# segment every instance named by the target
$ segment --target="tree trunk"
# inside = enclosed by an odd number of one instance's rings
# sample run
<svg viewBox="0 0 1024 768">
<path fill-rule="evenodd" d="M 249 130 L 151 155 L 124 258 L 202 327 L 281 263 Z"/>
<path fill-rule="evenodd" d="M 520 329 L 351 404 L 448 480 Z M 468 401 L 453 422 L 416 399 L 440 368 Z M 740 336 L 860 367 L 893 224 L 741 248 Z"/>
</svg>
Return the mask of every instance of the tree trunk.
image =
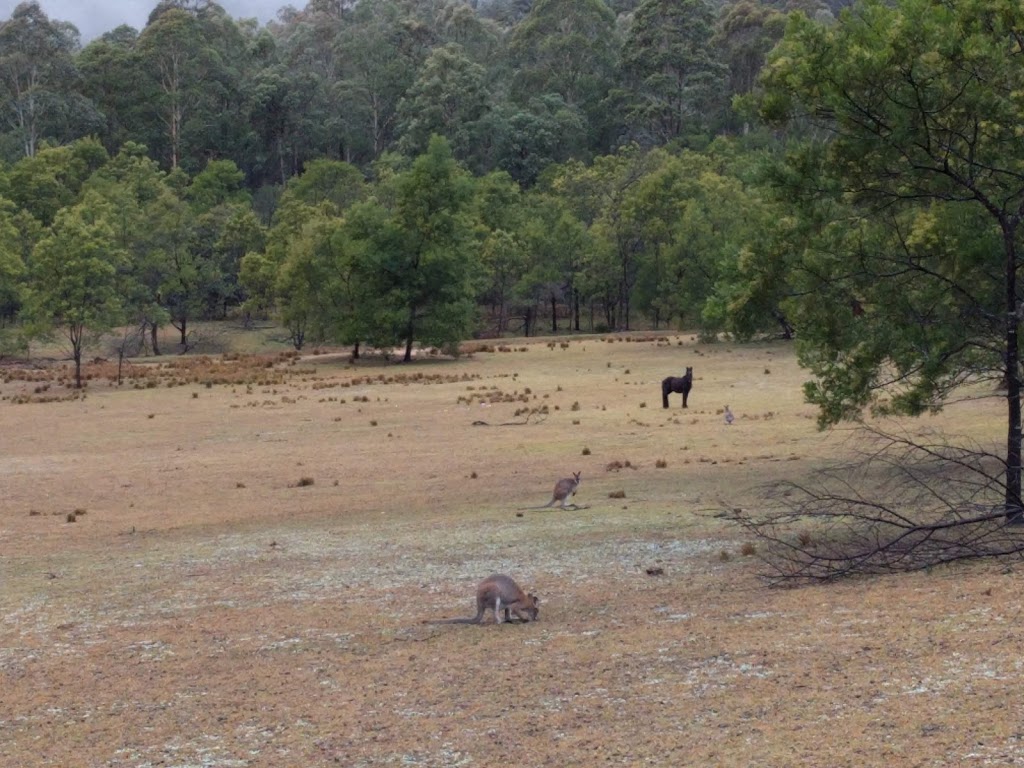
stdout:
<svg viewBox="0 0 1024 768">
<path fill-rule="evenodd" d="M 149 323 L 150 331 L 151 344 L 154 356 L 160 356 L 160 354 L 158 339 L 158 325 L 154 322 Z"/>
<path fill-rule="evenodd" d="M 578 289 L 573 288 L 572 297 L 573 295 L 574 330 L 580 333 L 580 295 Z"/>
<path fill-rule="evenodd" d="M 411 362 L 412 358 L 412 350 L 414 341 L 415 321 L 415 308 L 411 308 L 407 328 L 407 336 L 403 362 Z"/>
<path fill-rule="evenodd" d="M 280 178 L 282 186 L 287 183 L 288 178 L 285 165 L 285 150 L 282 139 L 278 136 L 277 143 L 277 149 L 279 170 Z"/>
<path fill-rule="evenodd" d="M 557 325 L 557 301 L 556 297 L 552 296 L 550 300 L 551 304 L 551 309 L 552 333 L 557 333 L 558 328 Z"/>
<path fill-rule="evenodd" d="M 82 389 L 82 380 L 81 365 L 84 331 L 84 327 L 80 326 L 71 326 L 69 329 L 69 339 L 71 343 L 75 368 L 75 389 Z"/>
<path fill-rule="evenodd" d="M 360 357 L 360 342 L 356 341 L 353 345 L 352 352 L 351 356 L 353 360 L 358 360 Z"/>
<path fill-rule="evenodd" d="M 1017 265 L 1015 241 L 1015 226 L 1003 223 L 1004 247 L 1006 262 L 1006 307 L 1007 315 L 1005 369 L 1008 410 L 1005 498 L 1007 521 L 1013 524 L 1024 524 L 1024 511 L 1021 504 L 1021 461 L 1022 457 L 1021 394 L 1021 380 L 1019 362 L 1018 339 L 1020 319 L 1016 285 L 1016 275 Z"/>
</svg>

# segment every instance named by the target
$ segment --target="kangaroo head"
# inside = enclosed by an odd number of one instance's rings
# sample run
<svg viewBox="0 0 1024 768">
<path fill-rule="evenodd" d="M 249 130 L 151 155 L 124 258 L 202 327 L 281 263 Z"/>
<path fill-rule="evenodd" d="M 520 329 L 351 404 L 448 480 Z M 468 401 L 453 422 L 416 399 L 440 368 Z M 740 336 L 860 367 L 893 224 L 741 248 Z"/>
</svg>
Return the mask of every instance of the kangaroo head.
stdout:
<svg viewBox="0 0 1024 768">
<path fill-rule="evenodd" d="M 686 370 L 685 375 L 688 376 L 692 376 L 692 367 L 686 367 Z"/>
<path fill-rule="evenodd" d="M 579 485 L 581 481 L 581 473 L 579 472 L 574 472 L 573 475 L 574 480 L 577 486 L 578 485 Z"/>
<path fill-rule="evenodd" d="M 536 621 L 539 615 L 539 610 L 540 600 L 533 594 L 528 594 L 526 598 L 523 602 L 525 606 L 521 609 L 529 616 L 531 621 Z"/>
</svg>

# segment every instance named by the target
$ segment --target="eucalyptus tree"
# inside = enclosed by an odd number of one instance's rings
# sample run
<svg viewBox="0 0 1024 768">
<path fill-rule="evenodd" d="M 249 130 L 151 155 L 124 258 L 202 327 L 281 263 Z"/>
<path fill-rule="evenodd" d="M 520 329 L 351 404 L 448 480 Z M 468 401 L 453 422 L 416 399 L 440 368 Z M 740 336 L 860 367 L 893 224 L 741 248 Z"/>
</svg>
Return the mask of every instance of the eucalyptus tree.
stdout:
<svg viewBox="0 0 1024 768">
<path fill-rule="evenodd" d="M 764 66 L 769 52 L 782 37 L 785 27 L 785 14 L 759 0 L 741 0 L 723 9 L 716 23 L 712 46 L 719 51 L 722 62 L 728 67 L 728 94 L 734 97 L 748 97 L 755 89 L 757 78 Z M 743 130 L 748 130 L 750 126 L 745 124 Z"/>
<path fill-rule="evenodd" d="M 68 22 L 51 21 L 35 0 L 17 4 L 8 20 L 0 22 L 0 120 L 16 137 L 24 156 L 31 157 L 35 155 L 43 138 L 54 135 L 58 122 L 65 117 L 74 104 L 77 75 L 73 57 L 79 45 L 78 30 Z"/>
<path fill-rule="evenodd" d="M 26 266 L 20 249 L 20 234 L 15 221 L 15 210 L 12 202 L 0 197 L 0 358 L 10 353 L 19 347 L 18 328 L 18 316 L 23 304 L 25 289 Z"/>
<path fill-rule="evenodd" d="M 303 174 L 290 179 L 281 197 L 270 229 L 263 242 L 251 244 L 240 262 L 239 279 L 246 292 L 245 307 L 251 312 L 274 312 L 288 325 L 294 343 L 303 344 L 314 304 L 308 297 L 314 293 L 328 290 L 326 285 L 306 285 L 301 281 L 331 267 L 322 264 L 324 256 L 341 249 L 331 228 L 341 222 L 347 209 L 367 195 L 366 184 L 360 171 L 348 163 L 331 160 L 317 160 L 308 163 Z M 333 318 L 316 317 L 312 322 L 321 329 L 351 328 L 351 323 Z M 349 265 L 342 270 L 348 283 L 355 279 Z M 339 340 L 357 342 L 347 332 L 340 335 Z M 353 295 L 358 289 L 345 287 Z"/>
<path fill-rule="evenodd" d="M 169 322 L 169 314 L 161 299 L 168 266 L 162 250 L 156 247 L 151 228 L 151 215 L 161 196 L 168 192 L 164 174 L 155 161 L 147 157 L 143 146 L 129 142 L 104 167 L 93 173 L 85 183 L 84 191 L 107 200 L 110 211 L 107 219 L 112 229 L 115 247 L 127 255 L 122 284 L 122 296 L 124 304 L 124 322 L 138 329 L 143 346 L 147 335 L 154 354 L 160 355 L 158 330 Z"/>
<path fill-rule="evenodd" d="M 346 229 L 364 274 L 379 302 L 372 308 L 374 337 L 368 340 L 377 345 L 404 344 L 404 361 L 411 361 L 414 343 L 442 346 L 453 345 L 469 334 L 474 320 L 479 264 L 475 256 L 474 225 L 471 206 L 473 180 L 453 159 L 450 147 L 442 137 L 433 137 L 426 152 L 414 160 L 410 168 L 385 181 L 375 196 L 350 208 L 346 217 Z"/>
<path fill-rule="evenodd" d="M 288 328 L 293 345 L 299 350 L 308 341 L 330 341 L 353 345 L 352 357 L 359 358 L 361 342 L 376 338 L 377 308 L 383 298 L 374 292 L 372 282 L 366 279 L 360 259 L 363 252 L 349 240 L 344 218 L 329 215 L 325 209 L 319 209 L 304 225 L 298 235 L 289 241 L 286 253 L 276 272 L 273 288 L 278 319 Z"/>
<path fill-rule="evenodd" d="M 338 95 L 340 62 L 337 45 L 343 22 L 343 14 L 311 4 L 305 10 L 283 15 L 281 23 L 272 28 L 274 50 L 266 50 L 267 41 L 262 41 L 262 62 L 254 76 L 253 85 L 254 118 L 258 131 L 277 161 L 276 181 L 282 184 L 301 171 L 305 162 L 316 157 L 347 159 L 352 152 L 344 132 L 343 117 L 350 107 L 340 108 Z"/>
<path fill-rule="evenodd" d="M 486 19 L 470 5 L 460 0 L 448 0 L 435 13 L 434 24 L 439 42 L 443 44 L 455 43 L 462 47 L 469 59 L 493 72 L 498 72 L 506 63 L 505 48 L 502 31 L 493 21 Z"/>
<path fill-rule="evenodd" d="M 25 312 L 37 334 L 54 329 L 67 340 L 74 361 L 76 387 L 82 388 L 82 354 L 90 341 L 112 328 L 123 319 L 122 276 L 126 254 L 116 246 L 114 232 L 108 221 L 112 211 L 110 204 L 99 195 L 87 192 L 79 202 L 60 211 L 49 231 L 34 248 L 25 302 Z"/>
<path fill-rule="evenodd" d="M 766 203 L 760 190 L 724 170 L 714 156 L 689 152 L 676 156 L 662 154 L 652 171 L 627 192 L 622 205 L 621 217 L 640 244 L 637 300 L 656 320 L 674 318 L 685 327 L 697 327 L 705 337 L 713 338 L 723 330 L 739 336 L 740 325 L 733 316 L 747 286 L 736 276 L 738 259 L 751 244 L 761 244 L 774 223 L 778 212 Z M 759 331 L 774 321 L 770 313 L 754 314 L 754 305 L 746 308 L 750 322 L 756 321 Z"/>
<path fill-rule="evenodd" d="M 707 132 L 724 109 L 723 88 L 727 71 L 713 42 L 714 11 L 707 0 L 643 0 L 633 15 L 627 38 L 622 47 L 622 67 L 630 85 L 626 99 L 627 122 L 635 139 L 646 145 L 660 145 L 677 139 L 685 133 Z"/>
<path fill-rule="evenodd" d="M 302 170 L 303 165 L 309 158 L 326 153 L 331 145 L 327 133 L 338 128 L 338 119 L 330 116 L 334 105 L 329 96 L 331 82 L 310 69 L 304 37 L 305 28 L 294 19 L 275 35 L 265 29 L 252 42 L 253 70 L 248 81 L 250 105 L 249 121 L 255 136 L 255 149 L 247 153 L 250 158 L 249 178 L 252 187 L 283 185 Z"/>
<path fill-rule="evenodd" d="M 207 11 L 198 15 L 200 49 L 196 53 L 202 65 L 201 82 L 194 107 L 183 124 L 182 145 L 184 167 L 193 175 L 201 172 L 210 158 L 230 158 L 247 173 L 254 167 L 253 149 L 256 145 L 256 133 L 249 119 L 253 106 L 253 82 L 259 63 L 258 29 L 254 20 L 236 21 L 217 4 L 211 3 Z"/>
<path fill-rule="evenodd" d="M 136 47 L 143 75 L 135 86 L 141 100 L 155 110 L 161 130 L 145 141 L 171 170 L 181 165 L 190 173 L 198 173 L 211 154 L 233 156 L 241 160 L 244 149 L 251 144 L 252 130 L 247 118 L 251 111 L 251 102 L 247 85 L 253 75 L 250 40 L 217 3 L 170 0 L 161 4 L 151 13 L 149 22 L 140 35 Z"/>
<path fill-rule="evenodd" d="M 108 155 L 100 143 L 93 139 L 82 139 L 69 145 L 57 147 L 44 147 L 33 156 L 23 158 L 12 166 L 8 175 L 9 183 L 8 197 L 21 209 L 46 226 L 51 225 L 59 211 L 75 202 L 85 182 L 93 172 L 102 167 L 108 161 Z"/>
<path fill-rule="evenodd" d="M 586 153 L 598 145 L 607 117 L 604 103 L 612 86 L 617 59 L 618 42 L 616 38 L 615 16 L 603 0 L 536 0 L 527 15 L 513 30 L 510 40 L 511 57 L 516 68 L 512 86 L 513 99 L 523 105 L 534 97 L 545 94 L 557 94 L 570 110 L 577 110 L 585 118 L 587 131 L 583 136 L 565 136 L 562 141 L 573 146 L 577 152 Z"/>
<path fill-rule="evenodd" d="M 546 190 L 535 190 L 526 196 L 526 220 L 521 236 L 527 255 L 526 270 L 516 285 L 514 294 L 525 310 L 524 334 L 529 335 L 544 312 L 548 316 L 552 333 L 558 331 L 559 306 L 565 306 L 569 313 L 569 329 L 580 331 L 581 302 L 593 293 L 594 282 L 586 272 L 600 248 L 592 239 L 586 226 L 571 210 L 564 200 Z M 535 308 L 540 305 L 539 313 Z"/>
<path fill-rule="evenodd" d="M 244 186 L 244 175 L 231 159 L 210 161 L 202 172 L 196 175 L 185 192 L 185 197 L 195 217 L 188 247 L 203 276 L 202 284 L 197 287 L 200 293 L 199 310 L 204 317 L 225 317 L 231 304 L 241 303 L 242 293 L 238 280 L 238 273 L 242 256 L 250 249 L 261 247 L 263 240 L 262 229 L 252 210 L 250 193 Z"/>
<path fill-rule="evenodd" d="M 157 290 L 158 301 L 166 312 L 169 321 L 179 334 L 180 350 L 188 350 L 191 322 L 201 316 L 203 309 L 204 286 L 213 278 L 206 263 L 195 250 L 197 216 L 191 207 L 172 188 L 166 187 L 146 208 L 147 227 L 145 233 L 145 248 L 151 255 L 155 275 L 158 279 Z"/>
<path fill-rule="evenodd" d="M 138 41 L 138 50 L 145 72 L 158 89 L 154 94 L 154 105 L 164 129 L 159 145 L 152 147 L 172 169 L 178 167 L 181 158 L 184 124 L 198 100 L 203 68 L 203 56 L 200 24 L 194 15 L 178 7 L 172 7 L 157 15 L 155 10 Z"/>
<path fill-rule="evenodd" d="M 533 98 L 521 105 L 508 101 L 499 101 L 481 120 L 474 167 L 481 170 L 495 169 L 505 171 L 525 189 L 534 185 L 544 170 L 552 164 L 564 162 L 572 157 L 573 142 L 566 142 L 564 137 L 583 136 L 588 124 L 584 116 L 577 110 L 570 109 L 558 94 L 547 94 Z"/>
<path fill-rule="evenodd" d="M 574 160 L 553 171 L 551 188 L 564 198 L 568 207 L 580 221 L 585 223 L 596 245 L 596 249 L 587 268 L 592 289 L 602 295 L 607 324 L 611 328 L 630 328 L 633 293 L 639 274 L 641 252 L 643 245 L 639 221 L 628 216 L 624 204 L 631 190 L 657 163 L 657 158 L 631 144 L 613 155 L 599 156 L 590 166 Z"/>
<path fill-rule="evenodd" d="M 400 137 L 397 145 L 404 153 L 414 156 L 424 153 L 432 135 L 441 135 L 449 142 L 456 160 L 465 161 L 471 157 L 480 139 L 481 122 L 489 109 L 489 95 L 485 86 L 485 71 L 483 67 L 472 62 L 458 44 L 451 43 L 437 48 L 431 51 L 406 95 L 399 103 L 397 113 Z"/>
<path fill-rule="evenodd" d="M 130 27 L 122 25 L 92 41 L 77 55 L 76 62 L 82 78 L 82 91 L 102 114 L 104 126 L 98 133 L 108 151 L 115 154 L 125 142 L 146 139 L 150 99 L 155 96 L 155 89 L 149 90 L 150 81 L 143 71 L 141 58 L 137 50 L 138 32 Z"/>
<path fill-rule="evenodd" d="M 529 267 L 529 247 L 524 236 L 527 223 L 530 217 L 528 207 L 518 184 L 506 173 L 494 172 L 477 180 L 473 203 L 478 224 L 476 234 L 482 271 L 479 301 L 489 307 L 495 334 L 502 335 L 507 328 L 511 310 L 516 298 L 516 290 Z"/>
<path fill-rule="evenodd" d="M 339 110 L 346 150 L 341 158 L 361 165 L 371 163 L 393 146 L 398 131 L 398 105 L 412 85 L 434 42 L 430 29 L 409 17 L 398 4 L 387 0 L 363 0 L 356 7 L 340 31 L 336 41 L 338 82 L 336 94 L 345 110 Z"/>
</svg>

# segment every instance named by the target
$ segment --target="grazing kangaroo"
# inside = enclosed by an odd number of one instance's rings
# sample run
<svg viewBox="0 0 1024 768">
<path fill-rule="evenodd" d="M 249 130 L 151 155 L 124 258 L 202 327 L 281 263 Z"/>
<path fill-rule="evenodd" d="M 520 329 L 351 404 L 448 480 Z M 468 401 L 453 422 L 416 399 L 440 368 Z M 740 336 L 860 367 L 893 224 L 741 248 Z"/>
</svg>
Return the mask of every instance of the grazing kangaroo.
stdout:
<svg viewBox="0 0 1024 768">
<path fill-rule="evenodd" d="M 682 408 L 688 408 L 688 396 L 692 387 L 692 367 L 687 367 L 684 376 L 680 377 L 667 377 L 662 382 L 662 390 L 663 408 L 669 408 L 668 394 L 672 393 L 682 393 Z"/>
<path fill-rule="evenodd" d="M 536 510 L 549 508 L 558 502 L 561 509 L 567 509 L 567 501 L 574 496 L 581 482 L 581 473 L 575 471 L 572 478 L 564 478 L 557 481 L 553 491 L 552 499 L 545 505 L 535 507 L 521 508 L 523 510 Z M 575 503 L 571 503 L 572 508 L 579 509 Z"/>
<path fill-rule="evenodd" d="M 477 613 L 475 617 L 438 620 L 423 620 L 427 624 L 482 624 L 486 610 L 493 610 L 496 623 L 510 620 L 513 612 L 521 621 L 536 621 L 539 615 L 539 600 L 535 595 L 524 592 L 518 584 L 509 576 L 495 573 L 483 580 L 477 587 L 476 596 Z"/>
</svg>

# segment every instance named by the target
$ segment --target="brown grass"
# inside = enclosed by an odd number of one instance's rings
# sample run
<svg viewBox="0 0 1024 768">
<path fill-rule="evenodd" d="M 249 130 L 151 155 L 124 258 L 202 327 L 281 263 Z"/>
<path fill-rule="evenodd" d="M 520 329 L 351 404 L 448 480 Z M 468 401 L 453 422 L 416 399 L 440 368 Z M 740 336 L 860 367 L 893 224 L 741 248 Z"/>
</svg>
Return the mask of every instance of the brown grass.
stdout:
<svg viewBox="0 0 1024 768">
<path fill-rule="evenodd" d="M 993 565 L 791 591 L 766 590 L 756 578 L 758 560 L 738 534 L 703 513 L 726 505 L 757 509 L 760 482 L 811 477 L 822 462 L 850 454 L 855 445 L 847 432 L 818 433 L 788 345 L 699 345 L 691 336 L 631 335 L 629 344 L 561 344 L 555 365 L 546 339 L 508 341 L 513 356 L 482 350 L 454 361 L 432 357 L 404 367 L 372 358 L 348 364 L 348 350 L 319 349 L 317 355 L 138 361 L 147 373 L 118 388 L 98 371 L 85 399 L 32 402 L 57 375 L 8 376 L 0 386 L 0 544 L 0 670 L 0 765 L 181 766 L 595 766 L 925 766 L 1018 764 L 1024 760 L 1018 713 L 1022 601 L 1013 570 Z M 543 598 L 540 621 L 526 625 L 428 626 L 422 619 L 471 615 L 473 585 L 492 571 L 506 571 Z M 959 403 L 944 415 L 908 424 L 912 430 L 944 424 L 996 448 L 1002 416 L 998 402 Z M 688 410 L 649 408 L 645 427 L 634 420 L 637 388 L 656 398 L 661 377 L 693 361 L 697 378 Z M 544 419 L 511 426 L 519 397 L 461 397 L 469 383 L 480 393 L 525 391 L 552 404 Z M 555 480 L 582 471 L 578 511 L 520 509 L 546 503 Z M 614 457 L 630 456 L 631 472 L 606 473 Z M 725 401 L 738 417 L 728 429 L 715 414 Z M 630 382 L 615 382 L 607 365 L 632 371 Z M 296 467 L 316 483 L 295 492 Z M 67 509 L 89 511 L 64 525 Z"/>
</svg>

